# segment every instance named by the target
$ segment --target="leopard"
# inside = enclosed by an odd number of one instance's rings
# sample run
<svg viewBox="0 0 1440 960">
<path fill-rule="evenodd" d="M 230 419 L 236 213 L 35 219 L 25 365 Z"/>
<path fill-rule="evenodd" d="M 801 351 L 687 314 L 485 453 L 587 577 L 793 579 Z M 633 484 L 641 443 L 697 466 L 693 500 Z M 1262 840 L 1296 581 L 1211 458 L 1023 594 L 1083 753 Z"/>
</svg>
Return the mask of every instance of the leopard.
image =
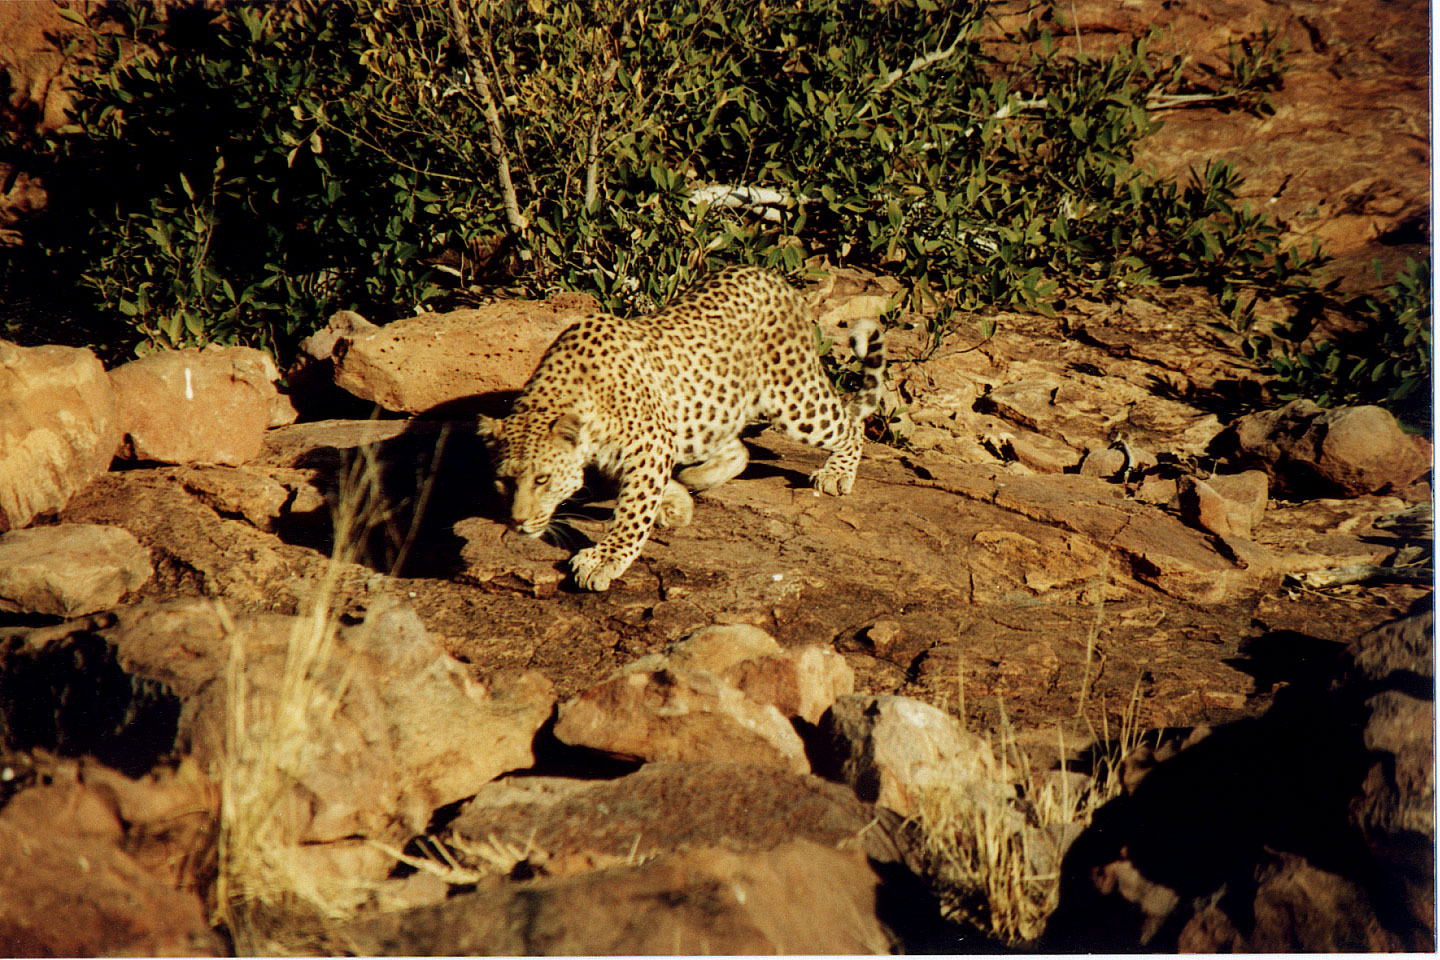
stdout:
<svg viewBox="0 0 1440 960">
<path fill-rule="evenodd" d="M 822 369 L 814 328 L 799 291 L 779 274 L 760 267 L 732 266 L 701 278 L 655 312 L 626 319 L 606 312 L 587 313 L 563 330 L 545 353 L 504 418 L 479 417 L 478 432 L 489 450 L 497 494 L 508 499 L 512 529 L 533 538 L 549 534 L 558 508 L 582 489 L 586 467 L 594 467 L 617 483 L 616 504 L 609 528 L 600 541 L 573 554 L 569 567 L 580 590 L 604 591 L 636 561 L 655 525 L 680 528 L 693 520 L 693 495 L 738 477 L 749 461 L 741 431 L 763 421 L 790 438 L 830 453 L 809 479 L 817 492 L 841 497 L 851 492 L 861 458 L 865 420 L 880 407 L 886 358 L 879 324 L 869 317 L 850 324 L 850 350 L 860 363 L 861 387 L 843 402 Z"/>
</svg>

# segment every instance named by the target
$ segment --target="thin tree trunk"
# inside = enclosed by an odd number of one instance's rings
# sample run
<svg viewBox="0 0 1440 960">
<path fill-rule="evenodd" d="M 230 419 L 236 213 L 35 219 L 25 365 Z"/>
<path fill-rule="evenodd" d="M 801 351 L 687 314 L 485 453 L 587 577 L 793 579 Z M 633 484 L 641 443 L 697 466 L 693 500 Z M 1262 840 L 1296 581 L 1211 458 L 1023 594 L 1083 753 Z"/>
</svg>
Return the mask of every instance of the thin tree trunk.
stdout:
<svg viewBox="0 0 1440 960">
<path fill-rule="evenodd" d="M 449 0 L 449 7 L 454 33 L 469 66 L 474 87 L 480 100 L 489 135 L 490 148 L 495 157 L 503 204 L 511 234 L 517 240 L 522 240 L 529 226 L 520 211 L 511 175 L 509 160 L 499 116 L 484 67 L 475 56 L 471 44 L 467 25 L 458 0 Z M 530 260 L 531 252 L 522 244 L 519 251 L 522 260 Z"/>
<path fill-rule="evenodd" d="M 588 145 L 588 160 L 584 193 L 584 206 L 587 211 L 593 211 L 598 198 L 599 162 L 599 141 L 605 112 L 603 99 L 597 110 Z M 618 59 L 613 59 L 607 64 L 601 79 L 602 88 L 608 87 L 617 72 L 619 64 Z"/>
</svg>

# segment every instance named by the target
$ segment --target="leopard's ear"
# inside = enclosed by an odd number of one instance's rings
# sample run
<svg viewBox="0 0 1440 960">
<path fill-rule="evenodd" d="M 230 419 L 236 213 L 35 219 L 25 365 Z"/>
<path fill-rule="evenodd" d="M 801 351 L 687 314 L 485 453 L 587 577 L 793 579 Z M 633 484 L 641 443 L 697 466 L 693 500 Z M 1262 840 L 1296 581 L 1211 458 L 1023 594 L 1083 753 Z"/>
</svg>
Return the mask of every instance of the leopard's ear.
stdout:
<svg viewBox="0 0 1440 960">
<path fill-rule="evenodd" d="M 583 436 L 585 424 L 581 417 L 574 412 L 561 415 L 551 426 L 551 431 L 553 435 L 573 446 L 579 445 Z"/>
<path fill-rule="evenodd" d="M 497 439 L 500 435 L 503 428 L 503 420 L 491 418 L 482 414 L 478 416 L 477 432 L 480 437 L 486 441 Z"/>
</svg>

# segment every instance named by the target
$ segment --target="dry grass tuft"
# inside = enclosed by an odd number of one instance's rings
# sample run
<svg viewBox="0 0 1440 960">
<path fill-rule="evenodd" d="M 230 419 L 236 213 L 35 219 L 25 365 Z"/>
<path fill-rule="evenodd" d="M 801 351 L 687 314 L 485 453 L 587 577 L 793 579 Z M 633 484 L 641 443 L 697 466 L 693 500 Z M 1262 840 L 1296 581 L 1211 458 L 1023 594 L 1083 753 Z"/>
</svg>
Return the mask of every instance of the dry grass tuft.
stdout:
<svg viewBox="0 0 1440 960">
<path fill-rule="evenodd" d="M 451 834 L 442 842 L 432 837 L 419 838 L 420 855 L 413 855 L 373 841 L 371 843 L 400 862 L 438 877 L 453 885 L 475 884 L 485 879 L 509 876 L 520 864 L 537 857 L 538 853 L 533 846 L 533 835 L 523 848 L 492 835 L 486 840 L 474 840 Z"/>
<path fill-rule="evenodd" d="M 218 871 L 212 899 L 212 921 L 229 930 L 237 955 L 282 955 L 309 951 L 294 931 L 311 923 L 346 919 L 372 894 L 363 879 L 331 870 L 317 870 L 296 836 L 298 828 L 293 787 L 299 775 L 325 751 L 332 738 L 327 735 L 345 691 L 346 677 L 337 674 L 332 662 L 338 625 L 337 597 L 342 568 L 354 560 L 369 531 L 387 518 L 373 453 L 367 449 L 341 475 L 339 493 L 333 511 L 335 546 L 323 575 L 288 636 L 279 689 L 275 696 L 255 696 L 247 677 L 246 641 L 220 600 L 215 607 L 231 643 L 225 674 L 227 714 L 218 842 Z"/>
<path fill-rule="evenodd" d="M 937 894 L 945 917 L 972 926 L 1006 945 L 1020 946 L 1037 940 L 1058 903 L 1061 859 L 1070 841 L 1089 825 L 1096 810 L 1122 791 L 1121 763 L 1140 744 L 1136 722 L 1139 700 L 1138 684 L 1122 717 L 1119 736 L 1112 740 L 1106 719 L 1102 731 L 1092 731 L 1098 748 L 1093 777 L 1084 785 L 1062 772 L 1037 775 L 1024 751 L 1018 747 L 1002 704 L 997 759 L 1001 760 L 995 783 L 958 783 L 921 794 L 911 821 L 919 868 Z M 1067 756 L 1063 729 L 1056 727 L 1060 757 Z M 1007 797 L 1011 782 L 1019 789 Z"/>
</svg>

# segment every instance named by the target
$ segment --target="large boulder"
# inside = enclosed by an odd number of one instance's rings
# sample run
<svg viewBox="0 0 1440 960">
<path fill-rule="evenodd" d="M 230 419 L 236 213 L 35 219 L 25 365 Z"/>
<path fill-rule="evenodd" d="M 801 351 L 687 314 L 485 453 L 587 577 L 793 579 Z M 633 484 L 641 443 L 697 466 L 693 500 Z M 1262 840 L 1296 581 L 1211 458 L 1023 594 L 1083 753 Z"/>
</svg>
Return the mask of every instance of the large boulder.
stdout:
<svg viewBox="0 0 1440 960">
<path fill-rule="evenodd" d="M 754 702 L 733 685 L 706 671 L 682 671 L 659 665 L 650 670 L 643 662 L 640 669 L 627 668 L 562 705 L 554 735 L 563 742 L 630 759 L 676 761 L 722 759 L 762 766 L 777 766 L 800 773 L 810 772 L 803 744 L 793 727 L 774 706 Z"/>
<path fill-rule="evenodd" d="M 1279 491 L 1299 499 L 1317 496 L 1350 497 L 1401 490 L 1431 470 L 1432 452 L 1426 440 L 1403 433 L 1392 414 L 1377 406 L 1345 407 L 1325 410 L 1308 400 L 1295 400 L 1278 409 L 1251 414 L 1237 420 L 1220 440 L 1243 463 L 1266 471 Z"/>
<path fill-rule="evenodd" d="M 814 725 L 836 697 L 854 690 L 854 672 L 836 652 L 810 646 L 785 651 L 764 631 L 748 625 L 717 625 L 689 634 L 662 653 L 641 658 L 563 705 L 554 732 L 561 741 L 632 759 L 684 761 L 713 759 L 780 767 L 803 773 L 810 771 L 803 744 L 790 721 L 795 718 Z"/>
<path fill-rule="evenodd" d="M 784 650 L 764 630 L 744 624 L 723 624 L 704 628 L 684 637 L 665 652 L 665 661 L 680 669 L 705 670 L 734 685 L 756 703 L 773 705 L 783 716 L 815 725 L 838 696 L 854 693 L 854 673 L 842 656 L 827 648 L 811 645 Z"/>
<path fill-rule="evenodd" d="M 223 948 L 205 913 L 199 888 L 214 864 L 203 855 L 213 841 L 220 792 L 188 763 L 134 779 L 89 759 L 74 761 L 40 755 L 24 757 L 24 765 L 7 763 L 15 782 L 30 780 L 0 811 L 0 946 L 11 956 L 178 955 L 219 955 Z"/>
<path fill-rule="evenodd" d="M 1003 799 L 1015 793 L 1006 768 L 996 760 L 989 745 L 982 738 L 962 729 L 954 717 L 920 701 L 896 695 L 840 697 L 822 719 L 819 730 L 821 749 L 820 773 L 850 784 L 859 797 L 907 817 L 915 813 L 925 791 L 955 788 L 957 784 L 966 784 L 972 794 L 981 799 Z"/>
<path fill-rule="evenodd" d="M 535 672 L 512 672 L 480 683 L 427 633 L 412 609 L 396 601 L 376 601 L 361 624 L 337 627 L 322 616 L 233 615 L 220 603 L 203 599 L 141 604 L 118 611 L 109 627 L 83 620 L 36 635 L 5 663 L 11 683 L 0 685 L 7 701 L 24 696 L 24 717 L 6 717 L 39 729 L 31 714 L 42 712 L 35 691 L 18 688 L 25 677 L 45 677 L 58 701 L 97 703 L 89 711 L 66 710 L 57 702 L 47 716 L 94 726 L 100 706 L 117 714 L 116 728 L 88 734 L 125 761 L 141 753 L 140 743 L 124 750 L 123 736 L 146 737 L 151 751 L 187 754 L 201 774 L 218 783 L 229 777 L 234 798 L 254 816 L 275 818 L 270 838 L 300 854 L 337 860 L 328 843 L 361 836 L 398 845 L 425 830 L 435 809 L 465 798 L 504 772 L 533 765 L 533 737 L 554 709 L 551 683 Z M 84 732 L 59 729 L 51 740 L 84 745 Z M 364 860 L 384 877 L 394 859 Z M 90 669 L 65 676 L 63 666 L 84 660 Z M 117 689 L 131 691 L 132 706 L 117 701 Z"/>
<path fill-rule="evenodd" d="M 92 524 L 61 524 L 0 533 L 0 611 L 32 613 L 66 617 L 82 616 L 114 606 L 124 594 L 143 585 L 153 573 L 148 551 L 128 532 L 119 528 Z"/>
<path fill-rule="evenodd" d="M 57 346 L 23 348 L 0 339 L 0 532 L 26 526 L 38 515 L 57 512 L 75 492 L 108 468 L 120 439 L 116 396 L 101 364 L 89 350 Z"/>
<path fill-rule="evenodd" d="M 426 314 L 380 326 L 355 324 L 349 319 L 335 337 L 315 341 L 317 351 L 329 346 L 333 353 L 335 382 L 340 388 L 391 411 L 419 413 L 482 395 L 517 391 L 529 377 L 546 349 L 565 328 L 586 313 L 599 309 L 593 298 L 569 293 L 542 302 L 511 300 L 454 312 Z"/>
<path fill-rule="evenodd" d="M 175 890 L 143 868 L 119 846 L 118 837 L 73 832 L 46 821 L 10 816 L 8 808 L 0 817 L 0 950 L 9 956 L 221 956 L 225 951 L 210 927 L 199 896 Z"/>
<path fill-rule="evenodd" d="M 1377 628 L 1351 644 L 1348 652 L 1353 668 L 1347 684 L 1363 696 L 1366 718 L 1362 737 L 1366 753 L 1367 769 L 1359 792 L 1351 801 L 1351 816 L 1372 852 L 1403 893 L 1403 902 L 1409 916 L 1422 928 L 1434 922 L 1435 780 L 1434 611 L 1425 611 Z"/>
<path fill-rule="evenodd" d="M 287 399 L 280 395 L 274 385 L 280 374 L 269 355 L 253 348 L 211 346 L 156 352 L 116 368 L 109 374 L 118 398 L 124 442 L 120 454 L 129 459 L 170 463 L 199 463 L 238 466 L 261 454 L 263 435 L 269 428 L 293 423 L 297 415 Z"/>
</svg>

